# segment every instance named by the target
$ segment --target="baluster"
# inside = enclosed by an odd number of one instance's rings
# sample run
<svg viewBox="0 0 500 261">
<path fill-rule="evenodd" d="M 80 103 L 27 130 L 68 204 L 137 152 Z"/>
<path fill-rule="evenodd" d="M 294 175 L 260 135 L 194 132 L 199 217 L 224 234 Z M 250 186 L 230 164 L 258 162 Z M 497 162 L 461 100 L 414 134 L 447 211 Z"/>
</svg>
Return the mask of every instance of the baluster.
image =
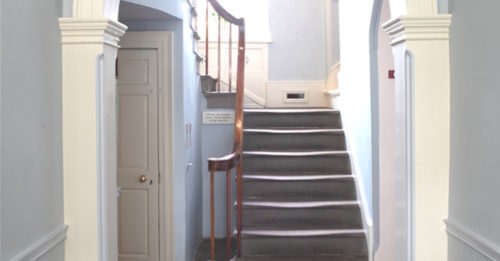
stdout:
<svg viewBox="0 0 500 261">
<path fill-rule="evenodd" d="M 243 164 L 242 160 L 243 158 L 240 154 L 240 159 L 239 163 L 237 167 L 237 245 L 238 257 L 241 257 L 241 240 L 242 220 L 242 197 L 243 193 L 242 188 L 242 178 L 243 168 Z"/>
<path fill-rule="evenodd" d="M 232 82 L 232 24 L 229 24 L 229 56 L 228 75 L 228 91 L 231 92 Z"/>
<path fill-rule="evenodd" d="M 226 172 L 226 215 L 227 243 L 227 260 L 231 260 L 231 171 L 229 168 Z"/>
<path fill-rule="evenodd" d="M 210 172 L 210 222 L 211 236 L 210 240 L 211 246 L 211 260 L 214 261 L 215 259 L 215 245 L 214 224 L 214 179 L 215 169 L 211 167 Z"/>
<path fill-rule="evenodd" d="M 218 15 L 218 57 L 217 74 L 218 82 L 217 91 L 220 92 L 221 82 L 221 76 L 220 78 L 221 72 L 221 17 L 222 16 Z"/>
<path fill-rule="evenodd" d="M 209 0 L 207 0 L 206 3 L 206 15 L 205 20 L 206 28 L 205 47 L 205 75 L 209 76 L 208 75 L 209 73 L 208 68 L 209 70 Z"/>
</svg>

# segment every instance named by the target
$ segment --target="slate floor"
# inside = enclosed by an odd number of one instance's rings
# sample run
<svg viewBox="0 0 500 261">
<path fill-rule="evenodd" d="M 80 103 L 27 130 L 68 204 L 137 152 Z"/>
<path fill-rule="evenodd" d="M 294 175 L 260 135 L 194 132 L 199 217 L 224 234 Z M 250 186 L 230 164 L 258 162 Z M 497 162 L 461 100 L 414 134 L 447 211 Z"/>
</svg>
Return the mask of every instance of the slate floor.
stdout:
<svg viewBox="0 0 500 261">
<path fill-rule="evenodd" d="M 203 239 L 203 240 L 199 246 L 195 255 L 194 261 L 205 261 L 210 260 L 210 239 Z M 227 259 L 226 256 L 226 239 L 224 238 L 222 239 L 216 239 L 215 242 L 215 257 L 216 261 L 222 261 Z M 232 250 L 231 252 L 233 257 L 236 255 L 236 241 L 237 240 L 233 239 L 231 244 Z"/>
</svg>

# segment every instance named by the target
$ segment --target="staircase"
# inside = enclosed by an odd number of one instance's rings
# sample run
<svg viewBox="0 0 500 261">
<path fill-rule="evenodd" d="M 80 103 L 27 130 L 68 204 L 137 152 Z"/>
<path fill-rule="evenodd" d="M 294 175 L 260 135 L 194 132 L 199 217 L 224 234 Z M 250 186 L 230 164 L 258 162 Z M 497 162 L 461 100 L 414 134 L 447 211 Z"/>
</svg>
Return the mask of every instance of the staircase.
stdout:
<svg viewBox="0 0 500 261">
<path fill-rule="evenodd" d="M 349 156 L 347 152 L 339 112 L 331 109 L 249 109 L 244 112 L 243 206 L 242 211 L 243 220 L 241 236 L 242 244 L 242 256 L 239 260 L 253 261 L 276 260 L 302 260 L 306 261 L 341 260 L 368 260 L 366 238 L 362 223 L 360 205 L 356 198 L 356 187 L 354 178 L 351 173 Z"/>
</svg>

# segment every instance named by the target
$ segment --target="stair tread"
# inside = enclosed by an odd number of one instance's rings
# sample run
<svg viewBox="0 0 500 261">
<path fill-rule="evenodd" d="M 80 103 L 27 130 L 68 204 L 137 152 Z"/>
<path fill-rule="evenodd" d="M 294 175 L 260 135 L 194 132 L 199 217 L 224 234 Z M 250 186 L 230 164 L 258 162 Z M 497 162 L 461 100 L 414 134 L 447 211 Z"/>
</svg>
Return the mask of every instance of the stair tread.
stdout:
<svg viewBox="0 0 500 261">
<path fill-rule="evenodd" d="M 250 171 L 246 171 L 245 170 L 244 175 L 251 176 L 257 175 L 266 176 L 294 176 L 301 175 L 328 176 L 337 176 L 335 175 L 343 176 L 347 176 L 347 175 L 351 176 L 353 174 L 347 173 L 337 173 L 331 172 L 313 171 L 309 172 L 303 171 L 295 171 L 297 172 L 291 171 L 264 171 L 256 172 Z"/>
<path fill-rule="evenodd" d="M 313 237 L 324 236 L 351 235 L 355 236 L 360 235 L 365 236 L 365 229 L 301 229 L 297 230 L 285 229 L 275 229 L 271 230 L 257 229 L 253 229 L 243 228 L 241 234 L 244 237 Z"/>
<path fill-rule="evenodd" d="M 252 207 L 253 208 L 281 208 L 285 209 L 304 208 L 316 208 L 339 207 L 359 207 L 359 202 L 354 200 L 342 201 L 277 201 L 249 200 L 247 199 L 242 202 L 243 207 L 246 208 Z"/>
<path fill-rule="evenodd" d="M 236 96 L 236 94 L 235 92 L 221 91 L 220 92 L 216 91 L 209 91 L 202 93 L 206 96 Z"/>
<path fill-rule="evenodd" d="M 254 156 L 294 156 L 298 157 L 303 156 L 331 156 L 338 155 L 347 156 L 349 155 L 348 151 L 340 150 L 317 150 L 311 151 L 313 150 L 293 151 L 257 151 L 254 150 L 250 151 L 243 151 L 243 155 Z"/>
<path fill-rule="evenodd" d="M 322 224 L 306 223 L 302 222 L 298 223 L 285 222 L 284 224 L 280 223 L 271 225 L 259 225 L 261 224 L 256 225 L 252 224 L 253 225 L 243 225 L 243 229 L 251 230 L 268 231 L 274 231 L 278 230 L 282 231 L 299 230 L 313 230 L 317 231 L 322 230 L 338 230 L 342 229 L 347 230 L 362 230 L 362 224 L 354 225 L 337 227 L 333 224 Z"/>
<path fill-rule="evenodd" d="M 272 127 L 274 128 L 248 128 L 243 130 L 244 133 L 255 133 L 278 134 L 307 134 L 324 133 L 341 134 L 345 133 L 343 129 L 328 128 L 311 128 L 307 127 L 297 128 L 278 128 Z"/>
<path fill-rule="evenodd" d="M 340 254 L 335 255 L 319 255 L 309 256 L 311 255 L 305 256 L 252 256 L 237 258 L 236 261 L 367 261 L 368 259 L 366 254 L 358 254 L 354 255 L 346 254 L 348 255 Z"/>
<path fill-rule="evenodd" d="M 300 108 L 280 109 L 266 109 L 256 108 L 254 109 L 244 109 L 245 114 L 246 113 L 270 113 L 270 114 L 274 113 L 278 114 L 293 113 L 318 113 L 327 112 L 340 113 L 340 111 L 336 109 L 326 108 Z"/>
<path fill-rule="evenodd" d="M 270 175 L 248 174 L 243 174 L 243 181 L 314 181 L 337 180 L 353 180 L 355 176 L 351 175 L 333 175 L 329 174 L 323 175 Z"/>
</svg>

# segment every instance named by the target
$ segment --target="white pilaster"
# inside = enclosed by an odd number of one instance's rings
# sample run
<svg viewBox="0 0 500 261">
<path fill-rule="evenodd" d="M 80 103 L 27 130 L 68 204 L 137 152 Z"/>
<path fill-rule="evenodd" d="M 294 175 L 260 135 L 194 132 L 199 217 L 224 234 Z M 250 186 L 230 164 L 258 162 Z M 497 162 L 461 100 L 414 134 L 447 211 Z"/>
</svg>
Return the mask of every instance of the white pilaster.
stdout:
<svg viewBox="0 0 500 261">
<path fill-rule="evenodd" d="M 402 16 L 408 15 L 429 16 L 437 15 L 439 13 L 438 6 L 438 0 L 388 0 L 390 4 L 391 16 L 392 18 L 396 18 Z"/>
<path fill-rule="evenodd" d="M 444 221 L 448 214 L 450 143 L 450 84 L 449 29 L 451 21 L 451 15 L 432 15 L 430 16 L 402 16 L 386 23 L 384 27 L 391 37 L 395 62 L 396 79 L 395 80 L 396 94 L 397 172 L 398 186 L 403 189 L 399 191 L 401 207 L 397 208 L 399 227 L 405 227 L 400 231 L 402 246 L 405 250 L 397 256 L 403 260 L 447 260 L 447 238 Z"/>
<path fill-rule="evenodd" d="M 63 161 L 64 183 L 64 203 L 65 223 L 69 226 L 65 252 L 65 260 L 77 261 L 100 260 L 117 260 L 117 250 L 116 161 L 116 132 L 115 111 L 116 103 L 115 64 L 119 39 L 124 33 L 127 27 L 120 23 L 106 18 L 61 18 L 63 81 L 62 85 L 63 111 Z"/>
<path fill-rule="evenodd" d="M 101 17 L 117 21 L 118 19 L 118 13 L 120 0 L 73 0 L 73 17 L 77 18 L 77 17 L 81 18 L 94 17 Z"/>
</svg>

